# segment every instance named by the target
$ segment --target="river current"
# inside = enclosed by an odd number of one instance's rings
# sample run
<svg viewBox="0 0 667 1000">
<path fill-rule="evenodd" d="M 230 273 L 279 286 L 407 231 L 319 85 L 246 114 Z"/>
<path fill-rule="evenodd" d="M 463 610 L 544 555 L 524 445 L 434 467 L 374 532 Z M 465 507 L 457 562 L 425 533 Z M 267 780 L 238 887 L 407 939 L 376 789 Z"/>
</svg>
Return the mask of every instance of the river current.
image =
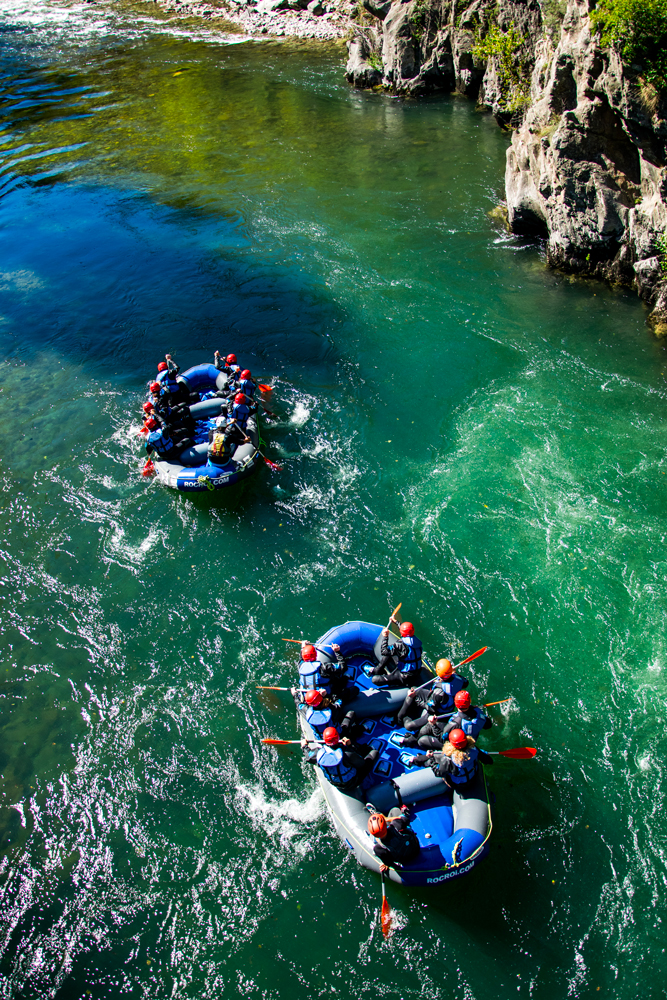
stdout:
<svg viewBox="0 0 667 1000">
<path fill-rule="evenodd" d="M 465 99 L 447 95 L 417 102 L 349 90 L 343 78 L 344 47 L 254 40 L 158 15 L 154 7 L 4 0 L 0 12 L 0 674 L 0 996 L 7 998 L 320 998 L 476 1000 L 665 996 L 666 561 L 666 353 L 644 327 L 646 309 L 632 293 L 548 272 L 540 245 L 510 238 L 489 216 L 501 196 L 507 136 Z M 288 695 L 257 693 L 256 683 L 292 684 L 297 649 L 282 638 L 313 638 L 348 618 L 384 622 L 399 600 L 432 659 L 490 647 L 467 671 L 476 699 L 514 697 L 483 742 L 488 749 L 535 745 L 533 762 L 497 759 L 488 776 L 496 799 L 491 855 L 467 878 L 431 891 L 388 888 L 397 926 L 388 943 L 378 930 L 379 880 L 354 863 L 333 832 L 312 774 L 297 751 L 262 748 L 261 736 L 297 737 Z M 146 382 L 167 350 L 185 367 L 211 359 L 214 349 L 234 352 L 264 381 L 274 380 L 266 453 L 284 467 L 209 498 L 184 497 L 142 478 L 137 429 Z"/>
</svg>

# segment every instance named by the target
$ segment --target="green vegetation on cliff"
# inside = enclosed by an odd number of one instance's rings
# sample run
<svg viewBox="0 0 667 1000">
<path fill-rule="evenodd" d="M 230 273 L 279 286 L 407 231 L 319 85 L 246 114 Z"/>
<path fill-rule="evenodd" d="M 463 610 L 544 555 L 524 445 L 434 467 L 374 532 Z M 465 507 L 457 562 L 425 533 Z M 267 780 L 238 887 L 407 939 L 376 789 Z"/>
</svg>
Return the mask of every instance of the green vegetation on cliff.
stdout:
<svg viewBox="0 0 667 1000">
<path fill-rule="evenodd" d="M 523 61 L 520 56 L 520 50 L 525 40 L 512 23 L 505 33 L 495 22 L 483 38 L 478 38 L 472 50 L 475 59 L 482 60 L 495 59 L 497 75 L 502 97 L 501 102 L 503 110 L 512 114 L 522 111 L 527 105 L 529 101 L 530 85 Z"/>
<path fill-rule="evenodd" d="M 602 45 L 615 47 L 625 62 L 631 64 L 641 64 L 645 79 L 661 89 L 667 86 L 667 0 L 600 0 L 597 6 L 590 16 L 591 23 L 600 35 Z"/>
</svg>

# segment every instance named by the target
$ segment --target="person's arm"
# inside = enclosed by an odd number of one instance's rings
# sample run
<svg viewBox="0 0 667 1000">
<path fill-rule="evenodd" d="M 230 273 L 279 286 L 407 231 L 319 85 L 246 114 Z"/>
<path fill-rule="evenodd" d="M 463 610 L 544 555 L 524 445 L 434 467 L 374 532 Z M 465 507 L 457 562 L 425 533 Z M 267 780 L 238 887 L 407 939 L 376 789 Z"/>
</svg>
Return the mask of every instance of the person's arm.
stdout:
<svg viewBox="0 0 667 1000">
<path fill-rule="evenodd" d="M 490 717 L 486 716 L 485 719 L 482 729 L 485 730 L 492 728 L 493 723 Z"/>
<path fill-rule="evenodd" d="M 317 764 L 317 758 L 318 748 L 312 750 L 307 754 L 305 759 L 308 763 L 313 765 Z M 303 750 L 308 750 L 309 744 L 307 740 L 302 738 L 301 742 L 301 746 Z"/>
<path fill-rule="evenodd" d="M 170 355 L 166 353 L 165 357 L 168 367 L 168 371 L 176 374 L 177 375 L 180 371 L 180 367 L 175 363 Z"/>
<path fill-rule="evenodd" d="M 436 762 L 438 766 L 433 768 L 435 774 L 443 778 L 447 774 L 453 772 L 454 766 L 452 760 L 443 753 L 440 758 L 439 762 Z"/>
<path fill-rule="evenodd" d="M 493 757 L 485 751 L 479 748 L 478 749 L 478 759 L 485 765 L 493 765 Z"/>
<path fill-rule="evenodd" d="M 373 846 L 373 853 L 387 866 L 392 860 L 392 856 L 390 851 L 384 844 L 376 842 Z"/>
</svg>

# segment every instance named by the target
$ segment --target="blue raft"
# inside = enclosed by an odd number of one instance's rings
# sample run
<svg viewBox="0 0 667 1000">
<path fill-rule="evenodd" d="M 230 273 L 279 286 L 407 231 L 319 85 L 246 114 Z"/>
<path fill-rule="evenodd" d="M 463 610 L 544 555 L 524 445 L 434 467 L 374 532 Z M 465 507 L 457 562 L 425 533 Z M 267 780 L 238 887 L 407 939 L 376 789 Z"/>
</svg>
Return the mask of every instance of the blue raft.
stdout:
<svg viewBox="0 0 667 1000">
<path fill-rule="evenodd" d="M 189 406 L 191 415 L 195 418 L 195 445 L 182 452 L 177 460 L 153 459 L 153 464 L 160 482 L 170 487 L 186 493 L 211 491 L 224 488 L 252 474 L 263 460 L 259 454 L 260 434 L 257 419 L 254 415 L 248 419 L 246 431 L 251 440 L 249 444 L 240 444 L 227 464 L 223 466 L 212 465 L 208 460 L 208 435 L 222 409 L 222 399 L 209 397 L 218 390 L 226 388 L 228 379 L 226 374 L 217 370 L 214 365 L 204 364 L 191 368 L 179 375 L 177 380 L 184 383 L 191 392 L 196 391 L 200 397 L 200 401 Z"/>
<path fill-rule="evenodd" d="M 360 790 L 345 794 L 328 782 L 319 768 L 315 769 L 338 835 L 360 863 L 370 870 L 379 872 L 380 861 L 373 852 L 373 839 L 367 831 L 369 813 L 366 804 L 385 814 L 399 803 L 395 787 L 399 789 L 402 800 L 410 807 L 408 817 L 420 843 L 420 853 L 412 864 L 390 868 L 389 877 L 395 882 L 410 886 L 432 886 L 460 877 L 470 871 L 487 856 L 492 828 L 491 810 L 485 774 L 481 766 L 474 786 L 465 793 L 452 792 L 430 769 L 411 765 L 412 758 L 422 751 L 398 747 L 395 740 L 407 732 L 392 722 L 406 695 L 406 689 L 377 689 L 363 668 L 378 661 L 382 629 L 380 625 L 356 621 L 332 628 L 315 644 L 320 662 L 331 662 L 331 643 L 338 643 L 347 661 L 350 680 L 360 689 L 360 695 L 345 708 L 354 710 L 365 731 L 357 742 L 366 743 L 382 751 L 373 771 L 363 782 Z M 305 737 L 312 740 L 316 735 L 307 723 L 302 705 L 299 709 L 299 719 Z M 424 671 L 424 682 L 431 675 Z M 390 645 L 398 637 L 390 636 Z"/>
</svg>

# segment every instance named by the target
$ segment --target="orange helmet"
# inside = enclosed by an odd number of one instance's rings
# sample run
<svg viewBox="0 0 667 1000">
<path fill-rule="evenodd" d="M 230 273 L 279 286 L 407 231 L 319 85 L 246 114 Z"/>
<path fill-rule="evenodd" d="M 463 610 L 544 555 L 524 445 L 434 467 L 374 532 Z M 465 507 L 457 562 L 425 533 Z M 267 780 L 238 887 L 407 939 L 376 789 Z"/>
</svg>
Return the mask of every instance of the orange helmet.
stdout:
<svg viewBox="0 0 667 1000">
<path fill-rule="evenodd" d="M 414 627 L 412 623 L 408 622 L 403 622 L 400 626 L 399 630 L 402 637 L 410 637 L 414 636 Z"/>
<path fill-rule="evenodd" d="M 317 658 L 317 652 L 314 646 L 310 643 L 306 643 L 302 646 L 301 653 L 301 657 L 303 661 L 314 662 Z"/>
<path fill-rule="evenodd" d="M 467 735 L 460 729 L 454 729 L 449 732 L 447 739 L 455 749 L 465 749 L 467 746 Z"/>
<path fill-rule="evenodd" d="M 234 400 L 234 404 L 244 404 L 246 401 L 246 397 L 244 393 L 239 392 L 235 395 Z"/>
<path fill-rule="evenodd" d="M 323 740 L 326 745 L 333 746 L 337 745 L 339 741 L 339 734 L 335 727 L 327 727 L 323 733 Z"/>
<path fill-rule="evenodd" d="M 453 668 L 450 659 L 443 658 L 436 662 L 436 673 L 439 678 L 444 679 L 450 676 L 453 672 Z"/>
<path fill-rule="evenodd" d="M 322 693 L 317 689 L 308 690 L 305 696 L 305 703 L 311 707 L 319 707 L 323 701 Z"/>
<path fill-rule="evenodd" d="M 379 813 L 375 813 L 370 816 L 368 822 L 368 832 L 373 836 L 381 839 L 387 835 L 387 826 L 385 816 Z"/>
</svg>

